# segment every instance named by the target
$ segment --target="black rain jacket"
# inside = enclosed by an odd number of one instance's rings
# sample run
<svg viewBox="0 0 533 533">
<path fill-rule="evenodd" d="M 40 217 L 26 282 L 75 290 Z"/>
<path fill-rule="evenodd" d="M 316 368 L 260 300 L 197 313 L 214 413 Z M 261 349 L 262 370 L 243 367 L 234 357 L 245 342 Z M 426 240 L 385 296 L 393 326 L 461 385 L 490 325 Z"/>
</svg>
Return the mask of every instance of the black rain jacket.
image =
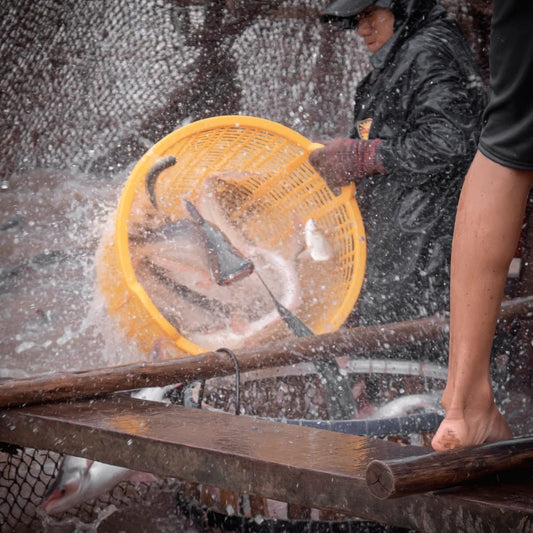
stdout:
<svg viewBox="0 0 533 533">
<path fill-rule="evenodd" d="M 413 319 L 449 309 L 449 269 L 452 235 L 457 202 L 464 177 L 476 151 L 487 94 L 468 44 L 456 24 L 434 0 L 401 0 L 395 3 L 395 33 L 384 46 L 372 56 L 373 71 L 361 82 L 356 91 L 352 138 L 359 138 L 360 122 L 372 118 L 368 139 L 381 138 L 381 154 L 384 167 L 389 174 L 369 176 L 357 182 L 356 196 L 363 218 L 367 239 L 367 264 L 365 280 L 359 299 L 347 325 L 368 325 Z"/>
</svg>

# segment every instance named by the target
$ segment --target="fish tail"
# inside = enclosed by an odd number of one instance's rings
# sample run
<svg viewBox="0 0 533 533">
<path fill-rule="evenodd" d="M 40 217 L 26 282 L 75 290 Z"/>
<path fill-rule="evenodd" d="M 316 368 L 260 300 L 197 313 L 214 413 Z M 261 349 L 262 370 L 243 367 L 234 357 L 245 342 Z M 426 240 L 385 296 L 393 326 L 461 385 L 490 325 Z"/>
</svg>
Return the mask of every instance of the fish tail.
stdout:
<svg viewBox="0 0 533 533">
<path fill-rule="evenodd" d="M 156 161 L 151 167 L 148 172 L 146 176 L 145 181 L 146 191 L 151 202 L 153 206 L 157 209 L 157 202 L 155 194 L 155 186 L 158 178 L 162 171 L 174 165 L 177 161 L 176 157 L 169 155 Z"/>
<path fill-rule="evenodd" d="M 193 219 L 197 224 L 201 224 L 205 223 L 205 219 L 203 217 L 197 209 L 189 200 L 185 199 L 182 200 L 185 204 L 189 213 Z"/>
</svg>

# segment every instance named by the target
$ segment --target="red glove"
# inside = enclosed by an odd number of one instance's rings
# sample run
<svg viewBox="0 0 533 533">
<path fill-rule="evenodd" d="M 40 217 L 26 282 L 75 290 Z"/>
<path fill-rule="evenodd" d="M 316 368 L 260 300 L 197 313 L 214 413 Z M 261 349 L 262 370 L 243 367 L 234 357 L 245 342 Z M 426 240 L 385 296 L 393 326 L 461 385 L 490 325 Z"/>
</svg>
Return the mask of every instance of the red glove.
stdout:
<svg viewBox="0 0 533 533">
<path fill-rule="evenodd" d="M 364 140 L 345 138 L 336 138 L 325 143 L 324 147 L 314 150 L 309 156 L 309 162 L 320 174 L 330 187 L 344 186 L 363 177 L 378 174 L 387 174 L 383 167 L 380 152 L 381 139 Z"/>
</svg>

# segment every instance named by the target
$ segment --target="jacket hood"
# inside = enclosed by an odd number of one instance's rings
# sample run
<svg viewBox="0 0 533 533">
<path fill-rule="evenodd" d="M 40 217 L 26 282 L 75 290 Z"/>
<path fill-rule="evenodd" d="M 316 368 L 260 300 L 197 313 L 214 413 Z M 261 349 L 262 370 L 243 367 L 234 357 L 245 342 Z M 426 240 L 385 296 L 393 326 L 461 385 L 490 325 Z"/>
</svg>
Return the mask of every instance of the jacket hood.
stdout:
<svg viewBox="0 0 533 533">
<path fill-rule="evenodd" d="M 409 35 L 415 32 L 420 26 L 424 24 L 427 17 L 432 10 L 437 4 L 437 0 L 392 0 L 390 9 L 394 12 L 395 18 L 396 29 L 402 27 L 407 34 Z"/>
<path fill-rule="evenodd" d="M 382 48 L 372 55 L 371 60 L 374 69 L 380 69 L 385 63 L 387 57 L 401 46 L 408 38 L 414 34 L 422 27 L 435 17 L 441 16 L 445 16 L 446 12 L 444 8 L 437 5 L 437 0 L 393 0 L 390 9 L 393 11 L 395 19 L 394 28 L 394 34 Z"/>
</svg>

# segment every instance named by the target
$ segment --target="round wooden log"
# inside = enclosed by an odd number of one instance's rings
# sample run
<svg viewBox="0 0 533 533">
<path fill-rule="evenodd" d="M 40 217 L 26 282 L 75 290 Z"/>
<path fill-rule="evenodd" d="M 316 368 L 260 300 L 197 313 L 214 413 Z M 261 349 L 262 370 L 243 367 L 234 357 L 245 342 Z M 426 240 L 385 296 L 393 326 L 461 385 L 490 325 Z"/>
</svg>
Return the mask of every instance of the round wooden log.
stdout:
<svg viewBox="0 0 533 533">
<path fill-rule="evenodd" d="M 146 362 L 74 372 L 54 373 L 28 378 L 6 380 L 0 383 L 0 408 L 52 401 L 82 399 L 113 392 L 138 388 L 161 386 L 233 374 L 236 370 L 233 361 L 225 352 L 207 352 L 199 355 L 155 362 Z M 335 332 L 306 337 L 292 337 L 260 346 L 234 351 L 241 372 L 317 360 L 326 357 L 375 353 L 384 350 L 384 346 L 391 348 L 410 345 L 447 336 L 448 320 L 442 313 L 427 318 L 362 328 L 341 329 Z M 503 302 L 499 318 L 503 321 L 533 313 L 533 295 Z"/>
<path fill-rule="evenodd" d="M 366 472 L 366 480 L 370 492 L 379 499 L 394 498 L 441 489 L 509 469 L 533 467 L 533 437 L 525 437 L 469 448 L 464 448 L 441 452 L 436 452 L 421 456 L 385 461 L 376 459 L 368 464 Z"/>
</svg>

